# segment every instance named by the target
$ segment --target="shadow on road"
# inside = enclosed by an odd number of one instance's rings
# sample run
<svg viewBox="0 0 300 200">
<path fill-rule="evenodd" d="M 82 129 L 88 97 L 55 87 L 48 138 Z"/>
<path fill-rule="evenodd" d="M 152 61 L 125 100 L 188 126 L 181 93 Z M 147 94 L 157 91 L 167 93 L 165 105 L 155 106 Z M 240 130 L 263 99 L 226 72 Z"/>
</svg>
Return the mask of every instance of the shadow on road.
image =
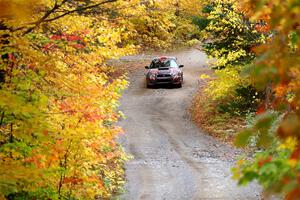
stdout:
<svg viewBox="0 0 300 200">
<path fill-rule="evenodd" d="M 175 85 L 167 84 L 163 84 L 165 85 L 161 85 L 147 86 L 149 87 L 145 86 L 147 89 L 181 89 L 181 88 Z"/>
</svg>

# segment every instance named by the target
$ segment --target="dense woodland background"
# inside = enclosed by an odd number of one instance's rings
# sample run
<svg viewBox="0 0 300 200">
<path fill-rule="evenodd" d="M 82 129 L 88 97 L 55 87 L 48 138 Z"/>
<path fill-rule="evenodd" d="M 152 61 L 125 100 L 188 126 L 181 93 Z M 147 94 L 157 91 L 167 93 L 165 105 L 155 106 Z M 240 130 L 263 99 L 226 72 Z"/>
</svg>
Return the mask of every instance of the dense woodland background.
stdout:
<svg viewBox="0 0 300 200">
<path fill-rule="evenodd" d="M 208 132 L 220 138 L 228 138 L 238 146 L 250 148 L 255 156 L 240 160 L 233 170 L 233 177 L 243 185 L 256 179 L 270 193 L 280 193 L 288 199 L 297 199 L 300 194 L 300 110 L 300 70 L 299 66 L 300 4 L 298 0 L 246 0 L 242 1 L 226 0 L 92 0 L 0 0 L 0 50 L 1 55 L 0 74 L 0 195 L 1 199 L 110 199 L 122 192 L 124 181 L 123 163 L 129 158 L 115 140 L 118 135 L 123 133 L 122 129 L 114 124 L 124 115 L 118 111 L 118 101 L 128 84 L 126 74 L 119 73 L 108 61 L 125 55 L 136 54 L 140 51 L 168 49 L 180 46 L 192 46 L 197 44 L 213 59 L 209 65 L 212 69 L 212 73 L 199 75 L 199 79 L 205 80 L 208 84 L 195 99 L 193 114 L 196 121 Z M 228 132 L 233 123 L 238 125 Z M 203 118 L 210 119 L 204 123 Z"/>
</svg>

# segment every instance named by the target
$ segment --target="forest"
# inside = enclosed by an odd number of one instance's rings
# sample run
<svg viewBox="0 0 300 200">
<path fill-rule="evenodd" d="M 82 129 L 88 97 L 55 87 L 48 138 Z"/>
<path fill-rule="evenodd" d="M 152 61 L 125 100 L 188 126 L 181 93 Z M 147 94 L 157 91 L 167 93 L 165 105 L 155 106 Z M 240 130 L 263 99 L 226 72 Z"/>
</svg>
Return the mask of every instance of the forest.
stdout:
<svg viewBox="0 0 300 200">
<path fill-rule="evenodd" d="M 0 57 L 0 199 L 113 199 L 124 192 L 125 174 L 124 163 L 132 159 L 116 138 L 127 133 L 116 123 L 126 116 L 118 109 L 122 95 L 130 83 L 129 75 L 111 64 L 110 60 L 116 60 L 124 56 L 150 51 L 165 51 L 182 47 L 196 47 L 207 54 L 210 59 L 208 65 L 212 71 L 208 74 L 199 74 L 199 79 L 207 83 L 196 95 L 192 107 L 193 118 L 205 132 L 245 150 L 252 152 L 250 157 L 241 158 L 232 169 L 232 177 L 242 186 L 254 181 L 259 183 L 267 194 L 278 194 L 286 199 L 298 199 L 300 195 L 300 59 L 300 4 L 298 0 L 159 0 L 0 0 Z"/>
</svg>

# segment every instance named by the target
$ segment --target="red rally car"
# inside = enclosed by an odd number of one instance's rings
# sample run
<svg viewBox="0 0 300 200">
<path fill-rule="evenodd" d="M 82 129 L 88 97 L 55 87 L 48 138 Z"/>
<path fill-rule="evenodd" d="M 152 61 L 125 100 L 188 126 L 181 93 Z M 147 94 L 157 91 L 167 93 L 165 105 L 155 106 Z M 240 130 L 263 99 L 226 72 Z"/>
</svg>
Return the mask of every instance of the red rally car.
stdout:
<svg viewBox="0 0 300 200">
<path fill-rule="evenodd" d="M 158 57 L 153 59 L 150 65 L 145 67 L 148 70 L 146 74 L 146 81 L 147 87 L 150 87 L 155 85 L 166 84 L 171 84 L 178 87 L 182 87 L 183 79 L 183 73 L 181 69 L 181 68 L 185 66 L 181 65 L 178 65 L 176 61 L 178 60 L 174 57 L 170 57 L 162 56 L 163 57 Z"/>
</svg>

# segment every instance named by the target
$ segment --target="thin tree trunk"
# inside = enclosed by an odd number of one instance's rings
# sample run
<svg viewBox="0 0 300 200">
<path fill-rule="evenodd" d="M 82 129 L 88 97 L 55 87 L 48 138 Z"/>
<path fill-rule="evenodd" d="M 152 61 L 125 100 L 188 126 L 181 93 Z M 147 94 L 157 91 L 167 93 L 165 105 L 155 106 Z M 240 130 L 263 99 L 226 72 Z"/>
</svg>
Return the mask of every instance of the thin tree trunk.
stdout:
<svg viewBox="0 0 300 200">
<path fill-rule="evenodd" d="M 14 138 L 13 135 L 13 123 L 11 123 L 10 126 L 10 133 L 9 142 L 12 143 Z"/>
<path fill-rule="evenodd" d="M 63 161 L 60 162 L 60 166 L 64 168 L 65 171 L 67 168 L 67 164 L 69 151 L 71 147 L 72 141 L 73 140 L 71 140 L 69 145 L 67 149 L 65 154 L 64 155 Z M 65 177 L 65 173 L 61 173 L 60 179 L 58 187 L 58 195 L 60 200 L 62 198 L 61 193 L 62 188 L 64 179 Z"/>
<path fill-rule="evenodd" d="M 180 14 L 180 0 L 177 0 L 175 4 L 176 9 L 175 13 L 175 17 L 176 15 L 178 17 Z"/>
<path fill-rule="evenodd" d="M 3 111 L 1 115 L 0 124 L 0 126 L 2 126 L 4 118 L 5 111 Z"/>
<path fill-rule="evenodd" d="M 265 88 L 266 93 L 265 104 L 265 110 L 269 109 L 271 100 L 272 92 L 272 84 L 270 81 L 267 85 L 266 90 Z"/>
</svg>

